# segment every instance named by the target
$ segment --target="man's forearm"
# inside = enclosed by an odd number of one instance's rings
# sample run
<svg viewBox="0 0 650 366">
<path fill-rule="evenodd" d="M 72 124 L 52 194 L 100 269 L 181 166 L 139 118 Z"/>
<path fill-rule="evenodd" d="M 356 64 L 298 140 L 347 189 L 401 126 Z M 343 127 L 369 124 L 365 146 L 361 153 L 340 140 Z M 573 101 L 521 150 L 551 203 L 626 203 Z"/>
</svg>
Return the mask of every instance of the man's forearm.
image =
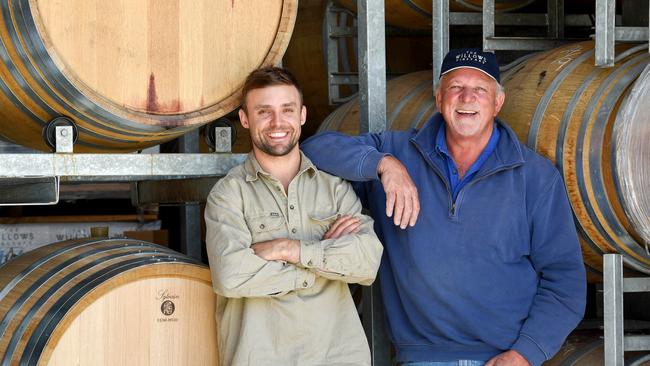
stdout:
<svg viewBox="0 0 650 366">
<path fill-rule="evenodd" d="M 283 261 L 294 264 L 298 263 L 300 260 L 300 242 L 301 241 L 283 238 L 256 243 L 251 245 L 251 248 L 257 256 L 268 261 Z"/>
<path fill-rule="evenodd" d="M 331 174 L 339 176 L 350 181 L 366 181 L 377 179 L 377 166 L 382 157 L 387 154 L 376 150 L 380 143 L 380 136 L 377 134 L 368 134 L 360 136 L 350 136 L 332 132 L 324 132 L 311 137 L 300 145 L 301 149 L 307 156 L 318 168 Z"/>
</svg>

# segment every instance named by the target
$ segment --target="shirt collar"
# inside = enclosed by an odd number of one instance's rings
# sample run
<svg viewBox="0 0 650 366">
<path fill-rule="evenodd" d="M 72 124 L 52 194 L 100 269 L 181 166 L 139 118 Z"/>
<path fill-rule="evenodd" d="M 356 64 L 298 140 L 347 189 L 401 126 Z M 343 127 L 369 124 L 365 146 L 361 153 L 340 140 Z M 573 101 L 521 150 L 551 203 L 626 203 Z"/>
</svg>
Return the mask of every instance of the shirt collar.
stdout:
<svg viewBox="0 0 650 366">
<path fill-rule="evenodd" d="M 246 181 L 249 182 L 257 180 L 260 175 L 271 177 L 271 174 L 263 170 L 256 158 L 252 150 L 248 153 L 248 158 L 244 164 L 244 169 L 246 173 Z M 301 161 L 299 171 L 296 176 L 302 175 L 306 171 L 311 179 L 317 173 L 317 169 L 313 163 L 300 150 Z"/>
<path fill-rule="evenodd" d="M 450 155 L 448 149 L 446 141 L 446 128 L 443 123 L 438 130 L 435 139 L 435 147 L 436 151 L 445 155 L 449 157 Z M 493 122 L 493 128 L 492 133 L 488 142 L 486 146 L 483 150 L 479 157 L 479 159 L 495 150 L 500 137 L 500 133 L 496 122 Z"/>
</svg>

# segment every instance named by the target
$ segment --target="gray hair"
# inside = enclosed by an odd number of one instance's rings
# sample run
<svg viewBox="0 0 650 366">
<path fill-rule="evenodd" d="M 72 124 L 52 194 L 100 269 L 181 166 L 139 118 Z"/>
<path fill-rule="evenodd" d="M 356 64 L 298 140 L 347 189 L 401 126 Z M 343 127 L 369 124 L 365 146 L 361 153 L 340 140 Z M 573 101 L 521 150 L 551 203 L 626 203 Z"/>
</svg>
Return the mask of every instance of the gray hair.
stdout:
<svg viewBox="0 0 650 366">
<path fill-rule="evenodd" d="M 497 91 L 497 95 L 500 94 L 505 94 L 505 89 L 501 83 L 497 82 L 496 81 Z"/>
</svg>

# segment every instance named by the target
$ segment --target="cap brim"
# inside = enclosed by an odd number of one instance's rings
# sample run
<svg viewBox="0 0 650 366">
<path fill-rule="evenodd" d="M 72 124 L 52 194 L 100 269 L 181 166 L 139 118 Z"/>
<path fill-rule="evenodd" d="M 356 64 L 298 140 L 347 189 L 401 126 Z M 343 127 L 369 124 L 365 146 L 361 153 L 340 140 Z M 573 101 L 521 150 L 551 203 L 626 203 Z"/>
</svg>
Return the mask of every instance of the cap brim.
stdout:
<svg viewBox="0 0 650 366">
<path fill-rule="evenodd" d="M 441 73 L 440 77 L 454 70 L 464 68 L 468 68 L 477 70 L 483 73 L 488 76 L 494 80 L 498 82 L 494 77 L 485 71 L 479 68 L 471 66 L 457 66 L 459 67 L 455 67 L 448 70 L 443 73 Z"/>
</svg>

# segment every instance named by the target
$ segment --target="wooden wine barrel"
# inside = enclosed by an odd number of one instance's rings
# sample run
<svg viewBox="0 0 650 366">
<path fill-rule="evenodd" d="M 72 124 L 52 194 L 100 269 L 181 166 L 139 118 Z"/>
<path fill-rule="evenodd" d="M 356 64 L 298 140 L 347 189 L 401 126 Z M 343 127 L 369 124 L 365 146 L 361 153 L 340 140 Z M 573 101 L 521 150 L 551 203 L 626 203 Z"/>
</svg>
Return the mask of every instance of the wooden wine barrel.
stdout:
<svg viewBox="0 0 650 366">
<path fill-rule="evenodd" d="M 385 0 L 385 15 L 386 23 L 395 26 L 410 29 L 431 29 L 432 9 L 432 0 Z M 482 0 L 449 0 L 449 10 L 455 12 L 482 11 Z M 534 2 L 536 0 L 495 0 L 495 8 L 496 12 L 517 10 Z M 341 5 L 349 9 L 356 11 L 356 1 L 352 0 L 335 0 Z"/>
<path fill-rule="evenodd" d="M 339 37 L 329 43 L 325 21 L 328 0 L 306 0 L 300 2 L 294 31 L 283 60 L 283 65 L 295 75 L 303 89 L 303 96 L 307 111 L 307 121 L 302 130 L 303 137 L 311 136 L 322 122 L 336 107 L 329 104 L 327 58 L 332 51 L 331 47 L 336 46 L 338 53 L 337 63 L 340 72 L 357 72 L 357 50 L 356 37 Z M 417 37 L 393 36 L 389 35 L 386 38 L 386 68 L 388 73 L 395 74 L 406 73 L 431 67 L 432 49 L 431 37 Z M 347 11 L 331 13 L 332 22 L 341 27 L 352 27 L 356 25 L 355 15 Z M 356 92 L 356 87 L 334 86 L 339 92 L 341 98 L 352 97 Z"/>
<path fill-rule="evenodd" d="M 595 68 L 594 42 L 583 42 L 568 45 L 533 56 L 504 74 L 502 80 L 508 96 L 499 116 L 511 125 L 523 142 L 555 163 L 563 176 L 573 211 L 582 235 L 582 249 L 586 264 L 597 272 L 602 272 L 602 253 L 621 253 L 626 267 L 650 274 L 650 255 L 646 246 L 650 241 L 650 194 L 648 180 L 650 173 L 650 129 L 647 111 L 650 104 L 650 56 L 646 45 L 616 44 L 616 65 L 612 68 Z"/>
<path fill-rule="evenodd" d="M 125 152 L 137 150 L 175 138 L 190 130 L 230 112 L 239 105 L 239 92 L 248 73 L 259 66 L 279 63 L 290 38 L 297 9 L 297 0 L 243 1 L 166 1 L 144 0 L 122 1 L 87 0 L 46 0 L 12 1 L 3 0 L 0 33 L 2 60 L 0 66 L 0 136 L 13 142 L 41 150 L 49 150 L 41 135 L 44 124 L 58 116 L 70 117 L 78 126 L 79 136 L 75 152 Z"/>
<path fill-rule="evenodd" d="M 615 68 L 598 68 L 594 66 L 594 42 L 584 42 L 569 45 L 530 57 L 503 74 L 502 81 L 506 91 L 506 102 L 499 116 L 513 128 L 523 142 L 555 163 L 563 176 L 581 237 L 582 251 L 592 282 L 601 280 L 602 268 L 602 253 L 621 253 L 624 257 L 624 262 L 628 268 L 650 274 L 650 255 L 646 250 L 645 242 L 650 244 L 650 192 L 648 182 L 650 171 L 650 128 L 646 111 L 650 103 L 650 56 L 647 51 L 647 45 L 617 44 L 617 60 Z M 432 78 L 430 70 L 403 76 L 387 83 L 387 119 L 391 129 L 399 130 L 421 126 L 435 109 L 431 86 Z M 335 110 L 323 123 L 320 130 L 335 130 L 350 134 L 359 134 L 359 107 L 356 99 Z"/>
<path fill-rule="evenodd" d="M 192 259 L 161 246 L 135 240 L 81 239 L 52 244 L 26 253 L 6 263 L 0 270 L 0 357 L 3 365 L 218 365 L 216 324 L 214 319 L 215 301 L 208 268 Z"/>
<path fill-rule="evenodd" d="M 553 358 L 543 363 L 543 366 L 598 366 L 605 365 L 604 360 L 604 344 L 602 335 L 602 331 L 583 330 L 579 330 L 573 332 L 566 340 L 561 348 Z M 646 352 L 628 352 L 624 352 L 625 361 L 625 365 L 630 366 L 650 366 L 650 354 Z"/>
<path fill-rule="evenodd" d="M 398 77 L 387 82 L 387 121 L 390 130 L 405 130 L 411 128 L 419 128 L 436 110 L 432 89 L 432 70 L 411 73 Z M 338 131 L 353 135 L 359 134 L 359 121 L 360 115 L 358 97 L 340 107 L 327 117 L 320 126 L 319 131 Z"/>
</svg>

